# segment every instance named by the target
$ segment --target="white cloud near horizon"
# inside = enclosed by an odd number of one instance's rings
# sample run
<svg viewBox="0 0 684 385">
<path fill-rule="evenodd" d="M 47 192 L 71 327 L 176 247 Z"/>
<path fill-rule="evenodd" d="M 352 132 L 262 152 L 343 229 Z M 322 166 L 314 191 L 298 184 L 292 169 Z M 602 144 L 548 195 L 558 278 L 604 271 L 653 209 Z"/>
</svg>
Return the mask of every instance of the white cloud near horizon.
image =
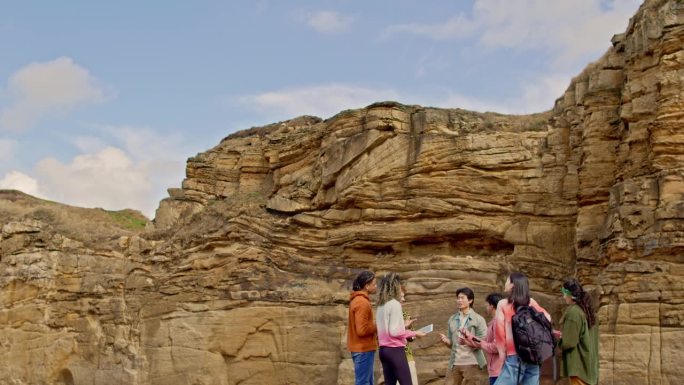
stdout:
<svg viewBox="0 0 684 385">
<path fill-rule="evenodd" d="M 152 219 L 160 200 L 166 197 L 166 190 L 170 187 L 180 186 L 184 176 L 187 147 L 180 133 L 161 134 L 148 127 L 124 126 L 98 126 L 100 135 L 84 135 L 73 138 L 72 143 L 80 150 L 80 154 L 67 161 L 61 161 L 53 157 L 42 158 L 29 174 L 13 170 L 0 177 L 0 188 L 16 189 L 38 197 L 81 207 L 99 207 L 109 210 L 117 210 L 129 208 L 138 210 Z M 0 140 L 0 150 L 4 144 Z"/>
<path fill-rule="evenodd" d="M 84 105 L 101 102 L 105 97 L 105 91 L 87 69 L 73 62 L 71 58 L 61 57 L 52 61 L 37 63 L 32 63 L 23 67 L 10 76 L 5 93 L 10 102 L 0 110 L 0 129 L 16 131 L 22 131 L 30 128 L 47 115 L 63 113 Z"/>
<path fill-rule="evenodd" d="M 451 108 L 459 108 L 483 112 L 488 111 L 510 114 L 521 114 L 541 112 L 551 109 L 556 98 L 561 97 L 569 84 L 570 74 L 548 74 L 537 78 L 536 82 L 523 85 L 520 93 L 509 99 L 482 99 L 462 94 L 449 89 L 443 90 L 442 94 L 424 95 L 401 92 L 391 89 L 374 89 L 370 87 L 345 84 L 316 85 L 271 91 L 255 95 L 249 95 L 231 99 L 260 115 L 260 120 L 270 122 L 289 119 L 303 115 L 311 115 L 327 118 L 347 109 L 361 108 L 376 102 L 391 100 L 407 104 L 416 104 L 428 107 Z"/>
<path fill-rule="evenodd" d="M 73 139 L 73 144 L 84 153 L 59 169 L 64 173 L 78 173 L 77 169 L 83 165 L 83 159 L 95 159 L 94 166 L 102 169 L 105 174 L 113 172 L 130 173 L 135 176 L 132 183 L 122 184 L 115 190 L 100 193 L 99 206 L 108 209 L 119 209 L 125 207 L 117 206 L 122 202 L 129 202 L 125 208 L 135 208 L 152 218 L 160 200 L 166 197 L 166 190 L 170 187 L 180 186 L 185 175 L 185 160 L 188 156 L 184 137 L 179 133 L 160 133 L 151 128 L 129 125 L 116 126 L 102 125 L 97 127 L 103 136 L 81 136 Z M 132 197 L 123 201 L 118 198 L 119 194 Z M 69 191 L 68 193 L 80 200 L 81 198 Z M 40 180 L 46 177 L 44 172 Z M 120 177 L 113 175 L 115 179 Z"/>
<path fill-rule="evenodd" d="M 149 127 L 143 127 L 131 125 L 111 126 L 101 126 L 101 128 L 115 138 L 132 157 L 138 161 L 149 161 L 155 159 L 183 159 L 185 145 L 183 135 L 177 132 L 166 133 L 162 134 Z"/>
<path fill-rule="evenodd" d="M 523 114 L 536 113 L 546 111 L 552 108 L 556 99 L 562 95 L 569 84 L 568 80 L 570 76 L 556 74 L 552 75 L 541 76 L 537 82 L 532 84 L 527 84 L 522 87 L 520 94 L 508 99 L 500 100 L 487 100 L 464 95 L 450 90 L 446 92 L 449 94 L 444 98 L 429 102 L 432 106 L 444 108 L 459 108 L 481 112 L 494 112 L 506 114 Z"/>
<path fill-rule="evenodd" d="M 288 119 L 303 115 L 312 115 L 326 118 L 346 109 L 360 108 L 378 101 L 399 100 L 399 93 L 390 89 L 375 89 L 368 87 L 336 83 L 321 85 L 305 86 L 267 92 L 259 94 L 243 96 L 233 99 L 243 106 L 251 109 L 267 118 L 278 120 Z"/>
<path fill-rule="evenodd" d="M 152 186 L 145 172 L 139 165 L 135 164 L 125 152 L 120 149 L 112 147 L 107 147 L 97 152 L 79 155 L 73 158 L 70 163 L 63 163 L 54 158 L 45 158 L 38 162 L 35 170 L 36 178 L 39 182 L 42 190 L 46 192 L 45 198 L 63 203 L 85 207 L 100 207 L 111 210 L 117 210 L 127 208 L 150 208 L 149 198 Z"/>
<path fill-rule="evenodd" d="M 524 84 L 518 94 L 510 98 L 498 100 L 490 100 L 475 98 L 457 93 L 449 92 L 449 96 L 445 99 L 435 102 L 435 106 L 446 108 L 460 108 L 483 112 L 487 111 L 508 114 L 525 114 L 542 112 L 549 110 L 553 107 L 555 100 L 563 94 L 569 85 L 570 75 L 556 74 L 549 74 L 539 77 L 532 83 Z"/>
<path fill-rule="evenodd" d="M 476 0 L 471 14 L 460 13 L 446 20 L 429 24 L 421 23 L 396 24 L 388 27 L 382 32 L 382 37 L 387 39 L 399 34 L 410 34 L 422 36 L 435 40 L 469 39 L 475 36 L 482 45 L 492 48 L 535 49 L 548 50 L 554 57 L 553 61 L 555 66 L 566 66 L 574 64 L 579 60 L 585 60 L 586 55 L 599 54 L 610 47 L 610 39 L 613 34 L 625 32 L 627 22 L 642 1 L 638 0 L 577 0 L 562 2 L 539 0 Z"/>
<path fill-rule="evenodd" d="M 299 15 L 299 19 L 305 23 L 309 27 L 321 33 L 328 34 L 335 34 L 345 32 L 349 30 L 354 22 L 354 17 L 343 15 L 334 11 L 317 11 L 315 12 L 301 12 Z"/>
<path fill-rule="evenodd" d="M 6 174 L 0 181 L 0 189 L 11 189 L 18 190 L 30 195 L 35 196 L 41 196 L 42 194 L 39 188 L 38 181 L 35 179 L 23 173 L 16 171 L 11 171 Z"/>
</svg>

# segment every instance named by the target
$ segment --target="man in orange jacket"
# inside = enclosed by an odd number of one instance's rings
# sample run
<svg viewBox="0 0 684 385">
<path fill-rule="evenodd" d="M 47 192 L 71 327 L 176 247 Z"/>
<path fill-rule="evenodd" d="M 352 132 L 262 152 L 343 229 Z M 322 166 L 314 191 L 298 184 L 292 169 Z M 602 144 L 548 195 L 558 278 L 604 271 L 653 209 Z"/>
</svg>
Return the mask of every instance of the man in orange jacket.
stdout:
<svg viewBox="0 0 684 385">
<path fill-rule="evenodd" d="M 350 296 L 350 305 L 349 309 L 347 343 L 350 352 L 354 363 L 355 379 L 355 385 L 373 385 L 374 381 L 373 375 L 374 359 L 375 352 L 377 349 L 377 332 L 370 301 L 369 295 L 375 293 L 377 286 L 374 272 L 363 271 L 356 278 L 353 283 L 353 290 Z"/>
</svg>

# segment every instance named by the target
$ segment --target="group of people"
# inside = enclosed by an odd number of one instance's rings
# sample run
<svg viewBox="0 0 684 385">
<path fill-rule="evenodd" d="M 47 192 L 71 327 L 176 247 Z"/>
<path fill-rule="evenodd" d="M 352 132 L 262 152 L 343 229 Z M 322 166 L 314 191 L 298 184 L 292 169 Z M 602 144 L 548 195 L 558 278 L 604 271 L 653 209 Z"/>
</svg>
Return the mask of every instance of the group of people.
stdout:
<svg viewBox="0 0 684 385">
<path fill-rule="evenodd" d="M 474 291 L 466 286 L 455 291 L 457 311 L 447 320 L 447 335 L 440 334 L 440 341 L 450 349 L 451 353 L 446 374 L 446 385 L 484 384 L 505 385 L 538 385 L 540 378 L 540 364 L 526 362 L 519 357 L 513 334 L 512 321 L 517 310 L 524 306 L 529 306 L 551 321 L 551 315 L 531 297 L 528 278 L 522 273 L 514 272 L 509 275 L 504 288 L 505 294 L 491 293 L 485 298 L 487 313 L 492 319 L 488 322 L 473 310 Z M 370 271 L 363 271 L 354 280 L 350 299 L 347 341 L 354 365 L 355 385 L 373 385 L 375 351 L 379 353 L 385 384 L 418 385 L 417 377 L 411 351 L 407 343 L 416 338 L 424 337 L 427 333 L 411 330 L 414 320 L 404 312 L 402 306 L 405 290 L 397 273 L 388 273 L 377 282 L 375 274 Z M 596 385 L 598 381 L 599 362 L 598 351 L 598 324 L 591 297 L 576 279 L 569 279 L 562 284 L 561 292 L 567 306 L 560 321 L 560 329 L 552 331 L 561 354 L 561 376 L 569 377 L 570 385 Z M 374 317 L 370 297 L 377 292 L 377 309 Z"/>
</svg>

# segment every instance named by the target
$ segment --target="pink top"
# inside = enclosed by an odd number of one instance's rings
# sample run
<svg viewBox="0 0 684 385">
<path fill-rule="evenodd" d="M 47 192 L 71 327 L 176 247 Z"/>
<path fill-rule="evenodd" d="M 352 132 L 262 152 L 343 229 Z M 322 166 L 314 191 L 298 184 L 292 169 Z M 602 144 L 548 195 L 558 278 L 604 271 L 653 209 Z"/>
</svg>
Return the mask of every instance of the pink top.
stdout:
<svg viewBox="0 0 684 385">
<path fill-rule="evenodd" d="M 495 318 L 495 338 L 496 344 L 500 357 L 504 357 L 512 355 L 517 355 L 515 348 L 512 332 L 511 320 L 515 312 L 513 304 L 509 304 L 508 299 L 505 298 L 498 302 Z M 532 297 L 530 300 L 530 306 L 536 310 L 543 313 L 550 321 L 551 319 L 550 314 L 538 304 Z"/>
<path fill-rule="evenodd" d="M 481 340 L 479 345 L 482 350 L 485 351 L 487 359 L 487 365 L 489 377 L 498 377 L 501 371 L 504 361 L 504 357 L 500 356 L 496 345 L 495 324 L 495 319 L 492 319 L 488 324 L 487 334 L 484 340 Z"/>
<path fill-rule="evenodd" d="M 401 304 L 395 299 L 393 299 L 379 306 L 376 313 L 376 317 L 377 331 L 379 346 L 384 347 L 405 347 L 407 342 L 407 338 L 415 337 L 415 331 L 405 330 L 402 308 Z"/>
</svg>

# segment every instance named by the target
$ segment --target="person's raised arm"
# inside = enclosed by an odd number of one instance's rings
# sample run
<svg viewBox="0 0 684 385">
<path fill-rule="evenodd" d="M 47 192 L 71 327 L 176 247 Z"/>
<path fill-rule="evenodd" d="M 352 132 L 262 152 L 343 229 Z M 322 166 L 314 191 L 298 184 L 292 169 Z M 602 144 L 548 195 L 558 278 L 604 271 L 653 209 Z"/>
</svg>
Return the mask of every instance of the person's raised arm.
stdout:
<svg viewBox="0 0 684 385">
<path fill-rule="evenodd" d="M 498 349 L 496 343 L 496 337 L 493 342 L 488 342 L 484 340 L 480 340 L 479 342 L 476 342 L 477 346 L 486 352 L 491 354 L 496 353 L 498 354 Z"/>
<path fill-rule="evenodd" d="M 387 302 L 386 307 L 388 311 L 389 323 L 389 329 L 388 331 L 391 336 L 397 338 L 411 338 L 416 336 L 416 332 L 409 330 L 405 329 L 403 316 L 401 306 L 398 301 L 394 301 Z"/>
<path fill-rule="evenodd" d="M 450 348 L 452 347 L 452 334 L 450 326 L 451 317 L 447 322 L 447 335 L 445 336 L 444 334 L 440 333 L 440 339 L 443 344 Z"/>
</svg>

